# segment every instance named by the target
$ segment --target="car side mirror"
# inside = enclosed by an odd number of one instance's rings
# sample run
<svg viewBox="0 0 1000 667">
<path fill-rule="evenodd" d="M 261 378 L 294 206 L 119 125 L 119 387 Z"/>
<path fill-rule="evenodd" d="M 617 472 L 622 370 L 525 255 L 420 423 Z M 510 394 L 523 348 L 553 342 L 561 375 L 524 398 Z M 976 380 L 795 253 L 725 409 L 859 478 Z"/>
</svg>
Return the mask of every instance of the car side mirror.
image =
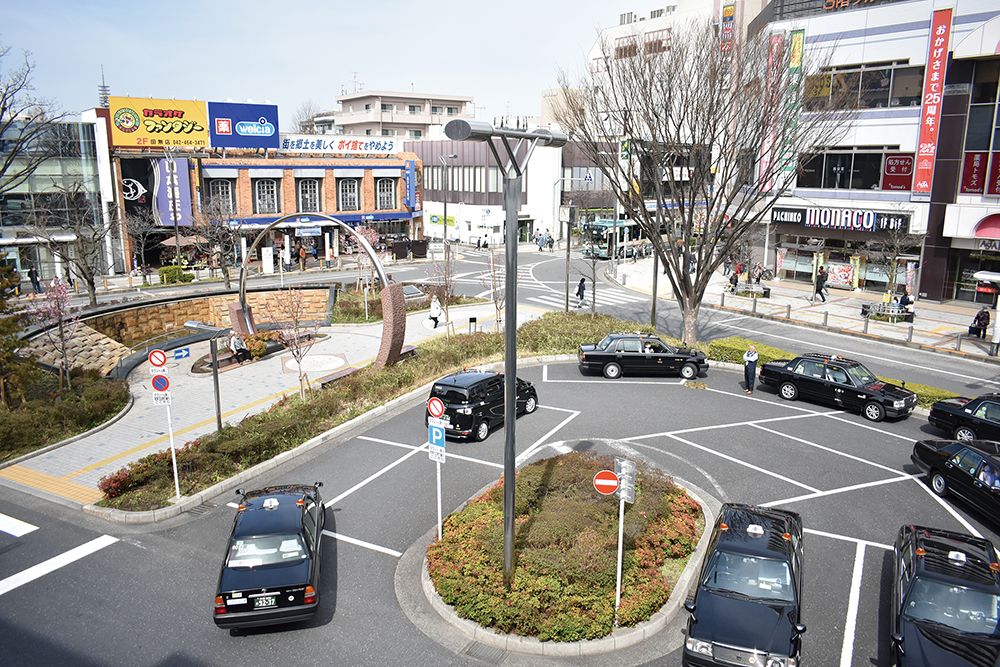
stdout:
<svg viewBox="0 0 1000 667">
<path fill-rule="evenodd" d="M 794 625 L 794 631 L 798 634 L 802 634 L 806 632 L 807 628 L 804 624 L 798 623 Z"/>
<path fill-rule="evenodd" d="M 898 633 L 891 634 L 891 639 L 894 645 L 901 651 L 903 646 L 904 639 L 902 635 Z"/>
<path fill-rule="evenodd" d="M 319 481 L 314 484 L 314 488 L 320 488 L 323 486 L 323 482 Z"/>
<path fill-rule="evenodd" d="M 684 604 L 684 608 L 688 613 L 693 614 L 694 614 L 696 607 L 694 603 L 690 601 L 686 601 Z"/>
<path fill-rule="evenodd" d="M 235 490 L 235 494 L 240 496 L 245 495 L 245 492 L 243 488 L 239 488 Z"/>
</svg>

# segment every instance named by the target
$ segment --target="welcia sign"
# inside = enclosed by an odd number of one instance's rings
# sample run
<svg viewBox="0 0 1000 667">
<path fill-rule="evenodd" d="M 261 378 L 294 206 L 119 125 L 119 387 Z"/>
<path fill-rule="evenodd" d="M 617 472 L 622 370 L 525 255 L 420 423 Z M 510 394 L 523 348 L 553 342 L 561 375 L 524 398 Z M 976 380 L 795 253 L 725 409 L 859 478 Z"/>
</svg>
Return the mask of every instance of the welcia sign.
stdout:
<svg viewBox="0 0 1000 667">
<path fill-rule="evenodd" d="M 909 228 L 910 215 L 903 213 L 889 213 L 871 210 L 830 208 L 792 208 L 772 207 L 772 223 L 797 224 L 812 228 L 831 229 L 870 232 L 878 232 Z"/>
<path fill-rule="evenodd" d="M 279 145 L 278 108 L 273 105 L 221 103 L 208 102 L 208 109 L 211 146 L 222 148 L 270 148 L 277 149 Z"/>
</svg>

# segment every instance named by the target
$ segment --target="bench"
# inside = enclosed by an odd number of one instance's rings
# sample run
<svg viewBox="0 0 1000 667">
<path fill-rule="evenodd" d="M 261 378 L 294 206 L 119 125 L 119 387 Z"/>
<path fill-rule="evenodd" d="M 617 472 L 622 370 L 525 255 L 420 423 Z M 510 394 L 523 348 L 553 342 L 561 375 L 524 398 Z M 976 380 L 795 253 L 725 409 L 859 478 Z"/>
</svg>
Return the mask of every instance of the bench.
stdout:
<svg viewBox="0 0 1000 667">
<path fill-rule="evenodd" d="M 316 382 L 323 388 L 326 389 L 334 382 L 353 373 L 358 370 L 356 367 L 350 367 L 350 366 L 319 378 Z"/>
<path fill-rule="evenodd" d="M 730 290 L 733 294 L 742 295 L 746 295 L 751 297 L 770 298 L 770 287 L 750 282 L 739 282 L 734 289 L 731 285 Z"/>
<path fill-rule="evenodd" d="M 861 316 L 865 318 L 869 318 L 874 315 L 880 316 L 886 318 L 889 322 L 894 323 L 900 320 L 913 323 L 914 313 L 908 310 L 904 307 L 885 303 L 868 303 L 861 306 Z"/>
</svg>

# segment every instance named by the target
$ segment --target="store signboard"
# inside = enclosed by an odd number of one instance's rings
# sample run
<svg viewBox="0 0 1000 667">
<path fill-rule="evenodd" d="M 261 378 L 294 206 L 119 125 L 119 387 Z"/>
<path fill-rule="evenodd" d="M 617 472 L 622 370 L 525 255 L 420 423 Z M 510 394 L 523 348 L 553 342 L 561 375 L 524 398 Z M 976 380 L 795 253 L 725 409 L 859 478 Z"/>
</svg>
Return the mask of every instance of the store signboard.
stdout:
<svg viewBox="0 0 1000 667">
<path fill-rule="evenodd" d="M 810 228 L 831 229 L 870 232 L 880 232 L 898 229 L 909 230 L 910 218 L 909 213 L 886 212 L 862 209 L 805 207 L 799 208 L 773 207 L 771 213 L 771 223 L 797 224 Z"/>
<path fill-rule="evenodd" d="M 154 187 L 155 199 L 155 206 L 154 213 L 158 224 L 165 226 L 189 226 L 193 224 L 192 213 L 190 170 L 187 158 L 171 158 L 156 160 L 155 183 Z"/>
<path fill-rule="evenodd" d="M 912 186 L 914 159 L 913 153 L 901 154 L 887 154 L 885 158 L 885 165 L 883 171 L 881 185 L 881 190 L 900 191 L 909 191 Z"/>
<path fill-rule="evenodd" d="M 987 165 L 989 157 L 989 152 L 966 152 L 964 155 L 962 178 L 960 188 L 960 192 L 964 194 L 984 194 L 987 176 Z"/>
<path fill-rule="evenodd" d="M 109 97 L 111 120 L 111 137 L 114 147 L 209 147 L 208 119 L 205 102 L 186 100 L 173 100 L 146 98 Z"/>
<path fill-rule="evenodd" d="M 925 70 L 920 126 L 914 184 L 911 199 L 918 201 L 929 201 L 933 178 L 943 97 L 944 82 L 949 50 L 949 42 L 953 9 L 949 8 L 935 11 L 932 17 L 927 64 Z"/>
<path fill-rule="evenodd" d="M 208 102 L 208 110 L 211 146 L 231 148 L 279 148 L 278 120 L 278 107 L 274 105 L 222 103 Z"/>
<path fill-rule="evenodd" d="M 1000 196 L 1000 151 L 996 151 L 992 153 L 986 191 L 987 195 Z"/>
<path fill-rule="evenodd" d="M 333 138 L 322 135 L 309 135 L 287 134 L 281 133 L 280 138 L 279 150 L 284 152 L 380 155 L 392 155 L 403 150 L 403 145 L 401 141 L 389 138 L 353 138 L 349 136 L 341 136 Z"/>
</svg>

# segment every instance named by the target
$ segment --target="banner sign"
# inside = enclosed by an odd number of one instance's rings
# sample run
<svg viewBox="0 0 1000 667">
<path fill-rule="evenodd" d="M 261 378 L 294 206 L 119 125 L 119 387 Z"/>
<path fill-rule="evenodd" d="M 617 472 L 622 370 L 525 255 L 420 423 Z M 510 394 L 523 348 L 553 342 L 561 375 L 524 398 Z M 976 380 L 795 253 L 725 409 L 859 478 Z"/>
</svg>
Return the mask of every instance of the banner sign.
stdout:
<svg viewBox="0 0 1000 667">
<path fill-rule="evenodd" d="M 788 69 L 789 77 L 788 87 L 786 93 L 786 109 L 790 112 L 788 121 L 790 126 L 787 132 L 782 157 L 783 163 L 783 171 L 787 176 L 794 172 L 797 166 L 794 143 L 797 132 L 797 122 L 801 96 L 800 90 L 801 86 L 804 44 L 804 30 L 791 31 L 789 38 L 789 65 Z"/>
<path fill-rule="evenodd" d="M 759 174 L 760 190 L 764 192 L 770 192 L 774 185 L 773 171 L 775 161 L 779 159 L 776 154 L 784 149 L 776 147 L 776 128 L 778 120 L 778 109 L 764 109 L 768 117 L 763 139 L 759 163 Z M 783 58 L 784 35 L 772 35 L 770 39 L 769 56 L 767 75 L 768 79 L 766 86 L 769 91 L 780 84 L 782 77 L 780 70 Z M 765 98 L 770 99 L 774 96 L 768 91 Z"/>
<path fill-rule="evenodd" d="M 206 102 L 144 98 L 109 97 L 112 144 L 117 147 L 209 147 L 209 141 Z"/>
<path fill-rule="evenodd" d="M 153 195 L 150 193 L 155 192 L 154 163 L 148 158 L 137 158 L 133 159 L 123 158 L 119 161 L 121 165 L 121 183 L 126 215 L 136 215 L 143 211 L 151 210 Z"/>
<path fill-rule="evenodd" d="M 392 155 L 402 151 L 403 147 L 402 142 L 392 138 L 354 138 L 349 135 L 337 135 L 332 138 L 328 135 L 312 135 L 280 134 L 279 151 L 287 152 Z"/>
<path fill-rule="evenodd" d="M 404 208 L 411 208 L 415 209 L 416 197 L 416 172 L 415 161 L 411 160 L 405 160 L 405 183 Z"/>
<path fill-rule="evenodd" d="M 189 226 L 193 224 L 191 217 L 192 206 L 191 195 L 190 171 L 187 159 L 183 158 L 156 159 L 155 184 L 154 190 L 156 203 L 154 211 L 158 224 L 165 226 Z"/>
<path fill-rule="evenodd" d="M 987 165 L 989 154 L 988 152 L 966 152 L 964 155 L 964 162 L 960 190 L 964 194 L 983 194 L 985 190 Z"/>
<path fill-rule="evenodd" d="M 781 270 L 788 251 L 788 248 L 778 248 L 776 256 L 775 268 L 774 273 L 777 275 Z"/>
<path fill-rule="evenodd" d="M 987 194 L 989 195 L 1000 196 L 1000 152 L 993 152 L 992 154 L 987 187 Z"/>
<path fill-rule="evenodd" d="M 881 190 L 898 190 L 907 191 L 911 189 L 912 183 L 914 158 L 912 154 L 887 154 L 885 158 L 885 166 L 883 170 L 881 185 Z"/>
<path fill-rule="evenodd" d="M 274 105 L 243 104 L 208 102 L 209 125 L 211 146 L 222 148 L 279 148 L 278 120 L 278 107 Z"/>
<path fill-rule="evenodd" d="M 722 10 L 721 31 L 720 35 L 721 39 L 721 53 L 726 54 L 731 52 L 734 32 L 735 10 L 735 0 L 726 0 L 723 6 Z"/>
<path fill-rule="evenodd" d="M 771 213 L 772 223 L 800 224 L 806 227 L 828 229 L 838 229 L 856 231 L 875 232 L 909 228 L 910 218 L 909 214 L 899 213 L 890 213 L 868 210 L 857 209 L 807 208 L 787 208 L 773 207 Z"/>
<path fill-rule="evenodd" d="M 929 201 L 933 179 L 943 96 L 944 81 L 949 49 L 949 42 L 953 9 L 934 10 L 931 27 L 928 56 L 924 82 L 915 181 L 912 193 L 915 199 Z"/>
</svg>

